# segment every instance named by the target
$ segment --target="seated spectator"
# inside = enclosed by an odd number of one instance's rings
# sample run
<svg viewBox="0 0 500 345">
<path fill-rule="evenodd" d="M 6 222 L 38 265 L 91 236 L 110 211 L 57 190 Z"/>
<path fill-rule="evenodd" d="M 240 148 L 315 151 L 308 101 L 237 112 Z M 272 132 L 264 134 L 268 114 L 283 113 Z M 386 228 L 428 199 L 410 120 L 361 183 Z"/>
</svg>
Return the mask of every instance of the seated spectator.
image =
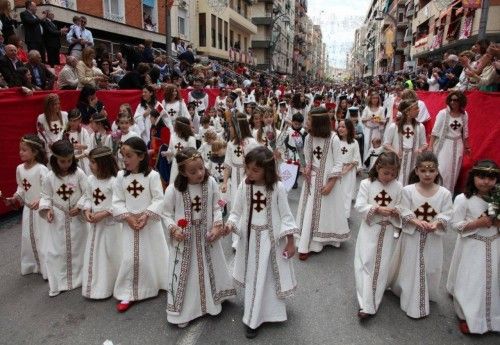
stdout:
<svg viewBox="0 0 500 345">
<path fill-rule="evenodd" d="M 16 72 L 18 73 L 20 77 L 22 82 L 21 86 L 32 92 L 33 91 L 41 90 L 40 88 L 35 85 L 32 84 L 32 76 L 30 70 L 26 67 L 19 67 Z"/>
<path fill-rule="evenodd" d="M 13 44 L 17 49 L 17 56 L 19 60 L 23 63 L 27 63 L 28 61 L 28 55 L 25 49 L 24 48 L 24 44 L 20 37 L 16 35 L 13 35 L 9 37 L 9 41 L 8 42 L 9 44 Z"/>
<path fill-rule="evenodd" d="M 76 90 L 78 85 L 78 78 L 76 66 L 78 61 L 75 57 L 70 55 L 66 59 L 66 64 L 61 70 L 59 74 L 58 84 L 60 89 L 65 90 Z"/>
<path fill-rule="evenodd" d="M 127 72 L 123 78 L 119 81 L 118 85 L 120 89 L 137 89 L 141 90 L 147 85 L 151 84 L 151 79 L 149 75 L 151 69 L 149 65 L 144 63 L 139 63 L 137 70 Z"/>
<path fill-rule="evenodd" d="M 104 104 L 100 101 L 98 99 L 96 95 L 96 88 L 89 85 L 84 85 L 81 90 L 77 104 L 77 107 L 80 112 L 82 116 L 82 124 L 87 127 L 93 114 L 100 113 L 104 111 Z"/>
<path fill-rule="evenodd" d="M 23 67 L 23 63 L 18 59 L 17 54 L 17 49 L 13 44 L 8 44 L 5 48 L 6 54 L 0 58 L 0 73 L 2 74 L 5 81 L 9 87 L 18 87 L 22 85 L 22 81 L 19 75 L 16 71 L 18 68 Z"/>
<path fill-rule="evenodd" d="M 76 68 L 79 81 L 78 84 L 78 89 L 80 89 L 85 85 L 89 85 L 95 87 L 97 87 L 99 81 L 104 81 L 108 79 L 101 73 L 98 72 L 101 70 L 94 68 L 94 63 L 95 53 L 93 48 L 85 47 L 82 53 L 82 60 L 78 62 Z"/>
<path fill-rule="evenodd" d="M 42 58 L 40 53 L 36 50 L 31 50 L 29 53 L 29 60 L 26 66 L 30 71 L 32 78 L 31 82 L 36 87 L 41 90 L 49 90 L 53 89 L 55 77 L 47 68 L 42 62 Z"/>
</svg>

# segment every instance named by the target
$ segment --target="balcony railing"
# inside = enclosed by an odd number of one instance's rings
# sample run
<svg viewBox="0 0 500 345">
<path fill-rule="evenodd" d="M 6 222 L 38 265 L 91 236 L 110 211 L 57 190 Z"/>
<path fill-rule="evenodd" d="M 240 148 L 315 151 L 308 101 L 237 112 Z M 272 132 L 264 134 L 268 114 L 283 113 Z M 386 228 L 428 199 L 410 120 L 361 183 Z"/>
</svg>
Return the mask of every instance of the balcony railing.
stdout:
<svg viewBox="0 0 500 345">
<path fill-rule="evenodd" d="M 77 9 L 76 0 L 45 0 L 44 4 L 48 4 L 61 7 L 70 9 L 75 10 Z"/>
<path fill-rule="evenodd" d="M 104 14 L 104 18 L 113 21 L 123 23 L 125 22 L 125 16 L 122 14 L 116 14 L 108 12 L 105 12 Z"/>
</svg>

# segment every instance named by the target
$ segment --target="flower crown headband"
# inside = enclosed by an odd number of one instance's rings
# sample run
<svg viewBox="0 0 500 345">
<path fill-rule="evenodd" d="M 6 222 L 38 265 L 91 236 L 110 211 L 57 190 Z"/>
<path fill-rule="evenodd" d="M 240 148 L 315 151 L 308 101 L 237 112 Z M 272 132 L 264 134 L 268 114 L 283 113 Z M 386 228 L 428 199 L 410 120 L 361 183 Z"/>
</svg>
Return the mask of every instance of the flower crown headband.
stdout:
<svg viewBox="0 0 500 345">
<path fill-rule="evenodd" d="M 183 161 L 177 164 L 179 166 L 181 166 L 187 164 L 189 162 L 194 160 L 198 158 L 202 158 L 201 154 L 197 153 L 194 154 L 187 158 Z"/>
<path fill-rule="evenodd" d="M 92 153 L 91 158 L 98 158 L 107 156 L 111 156 L 113 153 L 111 149 L 107 147 L 105 147 L 106 149 L 105 151 L 97 154 L 93 154 Z"/>
<path fill-rule="evenodd" d="M 473 171 L 489 173 L 489 174 L 498 173 L 496 174 L 500 173 L 500 169 L 493 167 L 473 167 L 472 169 Z"/>
<path fill-rule="evenodd" d="M 43 144 L 37 142 L 29 139 L 23 138 L 22 138 L 21 142 L 32 144 L 43 149 Z"/>
</svg>

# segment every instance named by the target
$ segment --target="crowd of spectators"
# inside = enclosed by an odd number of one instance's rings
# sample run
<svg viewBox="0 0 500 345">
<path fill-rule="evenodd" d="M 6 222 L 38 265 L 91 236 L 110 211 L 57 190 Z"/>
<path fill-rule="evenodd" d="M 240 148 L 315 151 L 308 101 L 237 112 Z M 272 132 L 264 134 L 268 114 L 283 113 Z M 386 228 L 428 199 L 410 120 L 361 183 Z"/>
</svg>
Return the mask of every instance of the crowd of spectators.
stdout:
<svg viewBox="0 0 500 345">
<path fill-rule="evenodd" d="M 295 83 L 293 77 L 285 77 L 256 70 L 242 63 L 210 61 L 207 57 L 197 55 L 192 46 L 174 37 L 171 47 L 173 58 L 153 48 L 153 43 L 150 39 L 136 46 L 122 44 L 118 52 L 112 54 L 103 46 L 94 44 L 92 33 L 86 26 L 88 21 L 82 16 L 74 16 L 72 26 L 58 28 L 54 22 L 54 14 L 47 9 L 38 16 L 36 2 L 26 1 L 24 10 L 20 15 L 25 41 L 21 39 L 17 20 L 11 16 L 9 1 L 0 0 L 0 87 L 21 87 L 26 94 L 39 90 L 62 89 L 81 89 L 86 85 L 99 89 L 141 89 L 149 85 L 158 88 L 165 84 L 174 84 L 184 88 L 192 86 L 194 80 L 202 80 L 206 88 L 252 89 L 253 94 L 268 94 L 279 89 L 296 90 L 305 80 L 299 80 Z M 352 88 L 378 87 L 385 90 L 399 84 L 409 89 L 434 91 L 445 90 L 469 90 L 498 91 L 500 64 L 498 59 L 500 47 L 486 40 L 481 40 L 464 52 L 447 51 L 442 60 L 418 66 L 416 71 L 382 75 L 362 80 L 348 81 Z M 66 40 L 68 46 L 67 55 L 60 59 L 61 40 Z M 332 89 L 327 83 L 325 90 Z M 60 66 L 60 60 L 64 61 L 64 65 Z M 315 86 L 313 81 L 308 86 Z"/>
</svg>

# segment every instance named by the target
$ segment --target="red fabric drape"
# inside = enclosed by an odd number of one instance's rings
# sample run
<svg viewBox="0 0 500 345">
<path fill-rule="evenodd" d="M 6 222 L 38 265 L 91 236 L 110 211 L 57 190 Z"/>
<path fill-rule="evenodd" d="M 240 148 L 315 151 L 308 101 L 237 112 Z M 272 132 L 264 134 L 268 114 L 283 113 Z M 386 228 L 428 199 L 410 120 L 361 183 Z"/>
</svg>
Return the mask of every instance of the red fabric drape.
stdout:
<svg viewBox="0 0 500 345">
<path fill-rule="evenodd" d="M 15 168 L 19 163 L 18 146 L 19 138 L 24 134 L 36 132 L 36 117 L 43 112 L 43 101 L 48 92 L 37 92 L 31 96 L 26 96 L 18 89 L 0 90 L 0 156 L 2 162 L 0 172 L 0 189 L 4 196 L 11 196 L 16 189 L 15 174 Z M 468 103 L 466 110 L 469 114 L 469 123 L 470 143 L 473 151 L 472 156 L 465 158 L 460 179 L 461 183 L 464 177 L 464 173 L 471 167 L 474 161 L 484 158 L 490 158 L 500 164 L 499 136 L 500 138 L 500 93 L 485 93 L 477 91 L 467 93 Z M 134 110 L 140 100 L 141 90 L 131 90 L 129 91 L 98 91 L 98 98 L 103 102 L 111 120 L 115 120 L 120 104 L 129 103 Z M 435 92 L 419 92 L 419 96 L 427 105 L 433 121 L 438 111 L 444 107 L 447 93 Z M 62 109 L 68 110 L 75 107 L 79 95 L 78 91 L 60 91 L 54 91 L 60 95 Z M 210 107 L 214 104 L 218 89 L 208 89 Z M 0 216 L 8 211 L 0 201 Z M 186 101 L 189 90 L 181 90 L 181 94 Z"/>
</svg>

